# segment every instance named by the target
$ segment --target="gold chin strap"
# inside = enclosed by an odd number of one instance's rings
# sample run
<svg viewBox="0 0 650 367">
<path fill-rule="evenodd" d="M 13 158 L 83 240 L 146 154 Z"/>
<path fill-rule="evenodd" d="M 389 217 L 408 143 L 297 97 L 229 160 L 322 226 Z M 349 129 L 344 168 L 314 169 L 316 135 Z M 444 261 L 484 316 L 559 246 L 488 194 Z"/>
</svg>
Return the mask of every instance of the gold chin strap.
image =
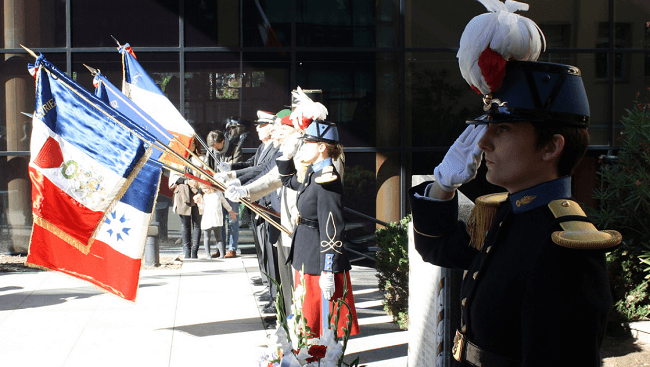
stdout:
<svg viewBox="0 0 650 367">
<path fill-rule="evenodd" d="M 575 221 L 568 221 L 560 223 L 563 231 L 557 231 L 552 234 L 552 241 L 558 245 L 569 248 L 578 249 L 605 249 L 616 246 L 622 241 L 622 237 L 620 233 L 614 230 L 609 230 L 599 231 L 591 222 Z M 579 204 L 571 200 L 562 199 L 553 201 L 547 205 L 557 219 L 566 216 L 586 216 Z"/>
<path fill-rule="evenodd" d="M 494 221 L 497 212 L 502 203 L 507 199 L 508 195 L 507 193 L 498 193 L 482 196 L 476 199 L 475 206 L 467 223 L 467 231 L 471 238 L 469 245 L 481 251 L 486 237 L 486 235 Z"/>
</svg>

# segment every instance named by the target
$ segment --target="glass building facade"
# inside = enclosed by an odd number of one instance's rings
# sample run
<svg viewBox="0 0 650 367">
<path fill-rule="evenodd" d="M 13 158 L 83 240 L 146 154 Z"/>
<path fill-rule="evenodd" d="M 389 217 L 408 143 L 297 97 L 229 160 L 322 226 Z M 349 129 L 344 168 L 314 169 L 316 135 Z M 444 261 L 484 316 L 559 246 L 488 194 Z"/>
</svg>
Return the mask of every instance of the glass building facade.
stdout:
<svg viewBox="0 0 650 367">
<path fill-rule="evenodd" d="M 298 86 L 307 89 L 321 89 L 330 120 L 338 124 L 346 159 L 346 206 L 384 221 L 396 221 L 409 212 L 406 196 L 413 175 L 430 174 L 463 128 L 465 118 L 481 115 L 481 98 L 470 89 L 459 73 L 456 53 L 462 31 L 471 18 L 486 11 L 477 0 L 442 2 L 423 0 L 227 0 L 4 0 L 2 52 L 5 60 L 0 72 L 3 81 L 0 129 L 0 253 L 26 251 L 31 229 L 31 186 L 27 172 L 31 122 L 23 113 L 34 110 L 34 81 L 27 71 L 27 64 L 34 61 L 19 45 L 42 52 L 49 60 L 91 91 L 92 77 L 82 64 L 98 68 L 115 86 L 121 84 L 122 64 L 112 36 L 123 43 L 130 43 L 143 66 L 202 138 L 211 130 L 222 129 L 228 116 L 239 116 L 253 121 L 257 110 L 277 111 L 290 104 L 290 91 Z M 590 195 L 597 182 L 598 156 L 616 150 L 624 110 L 647 98 L 650 75 L 650 3 L 646 1 L 582 0 L 563 1 L 530 0 L 531 11 L 520 13 L 536 21 L 546 36 L 547 48 L 539 60 L 571 64 L 581 68 L 591 107 L 591 148 L 575 175 L 575 194 L 578 200 L 594 206 Z M 464 188 L 469 197 L 499 190 L 482 180 L 482 169 L 477 180 Z M 259 142 L 250 139 L 244 152 L 251 154 Z"/>
</svg>

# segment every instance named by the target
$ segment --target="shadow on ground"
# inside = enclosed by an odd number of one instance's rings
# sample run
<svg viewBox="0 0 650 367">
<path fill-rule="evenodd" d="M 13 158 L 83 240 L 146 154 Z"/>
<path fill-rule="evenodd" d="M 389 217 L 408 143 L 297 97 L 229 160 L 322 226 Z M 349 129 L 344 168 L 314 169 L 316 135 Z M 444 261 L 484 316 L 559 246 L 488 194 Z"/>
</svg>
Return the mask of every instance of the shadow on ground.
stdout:
<svg viewBox="0 0 650 367">
<path fill-rule="evenodd" d="M 252 318 L 233 320 L 229 320 L 206 323 L 197 324 L 173 327 L 174 328 L 164 328 L 158 330 L 174 330 L 186 333 L 196 337 L 206 337 L 210 336 L 232 334 L 260 330 L 261 326 L 261 321 L 259 317 Z"/>
</svg>

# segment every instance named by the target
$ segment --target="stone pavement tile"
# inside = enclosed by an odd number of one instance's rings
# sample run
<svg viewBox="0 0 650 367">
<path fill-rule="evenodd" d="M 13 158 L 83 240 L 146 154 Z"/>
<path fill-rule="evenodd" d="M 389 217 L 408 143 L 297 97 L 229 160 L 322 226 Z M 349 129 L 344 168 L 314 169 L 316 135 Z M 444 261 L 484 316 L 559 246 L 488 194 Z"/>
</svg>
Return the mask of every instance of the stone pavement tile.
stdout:
<svg viewBox="0 0 650 367">
<path fill-rule="evenodd" d="M 266 333 L 262 326 L 261 320 L 257 317 L 245 320 L 219 321 L 203 324 L 177 326 L 174 332 L 174 341 L 169 366 L 175 367 L 196 366 L 213 366 L 217 365 L 230 366 L 256 366 L 260 355 L 265 351 L 267 340 Z"/>
<path fill-rule="evenodd" d="M 69 352 L 74 347 L 93 311 L 79 311 L 47 310 L 47 306 L 39 309 L 31 309 L 15 312 L 0 324 L 0 365 L 5 366 L 62 366 Z"/>
<path fill-rule="evenodd" d="M 169 353 L 172 343 L 172 333 L 167 331 L 158 331 L 138 325 L 131 327 L 125 327 L 120 324 L 115 327 L 89 328 L 83 331 L 65 363 L 65 367 L 106 366 L 118 366 L 122 367 L 133 366 L 167 366 L 169 358 Z"/>
</svg>

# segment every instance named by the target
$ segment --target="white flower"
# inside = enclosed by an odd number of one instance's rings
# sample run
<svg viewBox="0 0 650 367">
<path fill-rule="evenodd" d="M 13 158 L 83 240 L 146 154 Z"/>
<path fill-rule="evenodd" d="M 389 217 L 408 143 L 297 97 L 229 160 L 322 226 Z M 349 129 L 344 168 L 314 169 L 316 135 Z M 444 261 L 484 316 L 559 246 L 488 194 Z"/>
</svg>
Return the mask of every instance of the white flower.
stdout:
<svg viewBox="0 0 650 367">
<path fill-rule="evenodd" d="M 291 353 L 283 355 L 281 364 L 282 366 L 295 367 L 301 367 L 301 364 L 298 360 L 293 354 L 294 353 Z"/>
<path fill-rule="evenodd" d="M 296 356 L 298 360 L 303 361 L 304 361 L 308 358 L 312 357 L 308 352 L 308 348 L 306 347 L 302 348 L 301 348 L 297 356 Z"/>
<path fill-rule="evenodd" d="M 343 345 L 342 341 L 336 342 L 334 336 L 334 331 L 330 329 L 325 329 L 321 338 L 321 344 L 327 347 L 326 355 L 322 358 L 321 363 L 321 367 L 330 366 L 335 366 L 338 364 L 338 360 L 341 356 L 343 352 L 342 351 Z"/>
<path fill-rule="evenodd" d="M 282 325 L 280 325 L 274 334 L 276 338 L 275 343 L 276 346 L 280 348 L 283 352 L 284 354 L 289 353 L 291 352 L 291 348 L 292 346 L 287 337 L 287 333 Z"/>
</svg>

